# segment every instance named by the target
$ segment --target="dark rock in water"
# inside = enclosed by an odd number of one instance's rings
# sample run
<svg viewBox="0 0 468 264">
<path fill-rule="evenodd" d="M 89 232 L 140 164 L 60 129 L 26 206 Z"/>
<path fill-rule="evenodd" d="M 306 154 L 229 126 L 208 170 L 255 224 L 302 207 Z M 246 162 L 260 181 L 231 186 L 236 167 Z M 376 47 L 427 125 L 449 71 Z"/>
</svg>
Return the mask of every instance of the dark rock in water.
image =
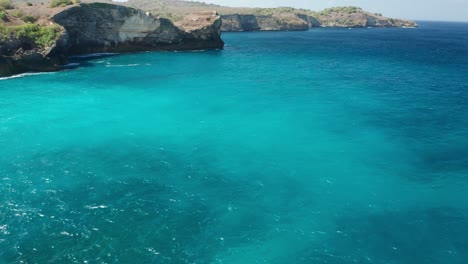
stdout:
<svg viewBox="0 0 468 264">
<path fill-rule="evenodd" d="M 0 56 L 0 76 L 6 76 L 14 74 L 14 67 L 11 59 L 6 57 Z"/>
<path fill-rule="evenodd" d="M 217 14 L 212 12 L 195 14 L 185 19 L 192 19 L 192 24 L 183 19 L 179 28 L 167 19 L 155 17 L 147 12 L 122 6 L 99 3 L 85 4 L 67 9 L 53 17 L 53 21 L 63 26 L 70 35 L 70 54 L 81 54 L 101 52 L 124 52 L 158 50 L 181 50 L 214 49 L 223 48 L 224 43 L 220 37 L 221 20 Z"/>
</svg>

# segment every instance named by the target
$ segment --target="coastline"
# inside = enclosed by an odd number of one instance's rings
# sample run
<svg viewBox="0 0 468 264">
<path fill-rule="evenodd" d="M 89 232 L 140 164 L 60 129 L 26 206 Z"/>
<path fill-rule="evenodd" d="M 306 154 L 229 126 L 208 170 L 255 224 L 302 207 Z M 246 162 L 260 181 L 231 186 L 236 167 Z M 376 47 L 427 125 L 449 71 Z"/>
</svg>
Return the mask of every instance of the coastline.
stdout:
<svg viewBox="0 0 468 264">
<path fill-rule="evenodd" d="M 221 49 L 201 49 L 199 50 L 161 50 L 145 51 L 125 52 L 117 53 L 109 52 L 91 53 L 87 54 L 71 55 L 67 57 L 67 64 L 60 65 L 56 71 L 58 72 L 62 71 L 73 70 L 82 67 L 83 63 L 96 59 L 120 56 L 130 55 L 135 54 L 153 52 L 157 53 L 162 52 L 176 53 L 185 52 L 202 52 L 214 50 L 223 50 Z M 263 34 L 288 33 L 294 34 L 295 32 L 316 31 L 334 31 L 338 30 L 340 31 L 347 32 L 351 29 L 340 27 L 322 27 L 318 28 L 311 28 L 307 30 L 301 31 L 292 30 L 270 31 L 239 31 L 223 32 L 223 34 Z M 32 72 L 25 72 L 7 76 L 0 77 L 0 81 L 7 80 L 15 78 L 21 78 L 25 77 L 32 76 L 44 73 L 54 73 L 52 72 L 30 71 Z M 387 30 L 410 29 L 419 29 L 417 28 L 380 28 L 350 28 L 353 30 L 365 31 L 370 30 Z M 439 21 L 434 23 L 440 23 Z M 420 21 L 424 23 L 425 21 Z"/>
<path fill-rule="evenodd" d="M 76 4 L 49 10 L 51 16 L 39 24 L 26 23 L 8 14 L 9 23 L 18 24 L 27 32 L 32 30 L 39 31 L 54 30 L 55 38 L 51 38 L 45 43 L 39 43 L 37 36 L 20 37 L 16 32 L 7 33 L 0 42 L 4 47 L 0 52 L 0 77 L 32 71 L 57 71 L 67 65 L 70 56 L 87 55 L 97 53 L 127 53 L 151 51 L 184 51 L 222 49 L 225 43 L 221 36 L 222 32 L 287 31 L 305 31 L 320 28 L 412 28 L 418 26 L 414 21 L 388 18 L 376 13 L 371 13 L 357 7 L 340 7 L 326 9 L 320 12 L 287 8 L 267 9 L 257 9 L 254 14 L 235 14 L 221 15 L 215 11 L 191 10 L 196 12 L 185 15 L 175 21 L 135 8 L 131 5 L 86 1 L 86 3 Z"/>
</svg>

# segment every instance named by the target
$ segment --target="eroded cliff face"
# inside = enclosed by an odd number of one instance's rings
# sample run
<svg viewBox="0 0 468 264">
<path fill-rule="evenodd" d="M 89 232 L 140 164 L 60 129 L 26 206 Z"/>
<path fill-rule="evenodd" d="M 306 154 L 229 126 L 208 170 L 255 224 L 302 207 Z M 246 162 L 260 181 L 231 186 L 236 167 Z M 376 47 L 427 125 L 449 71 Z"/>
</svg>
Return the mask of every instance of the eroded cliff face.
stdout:
<svg viewBox="0 0 468 264">
<path fill-rule="evenodd" d="M 222 25 L 221 30 L 226 32 L 237 31 L 254 31 L 261 30 L 261 29 L 258 23 L 257 17 L 254 15 L 245 15 L 235 14 L 233 15 L 222 15 Z"/>
<path fill-rule="evenodd" d="M 272 31 L 289 30 L 293 31 L 300 30 L 307 30 L 314 27 L 367 27 L 416 27 L 417 25 L 414 21 L 395 19 L 384 17 L 379 14 L 374 14 L 366 12 L 361 9 L 358 9 L 353 12 L 339 11 L 329 12 L 325 14 L 316 13 L 312 15 L 304 13 L 279 13 L 268 15 L 236 14 L 226 15 L 221 15 L 223 22 L 222 27 L 222 31 L 259 31 L 257 30 Z"/>
<path fill-rule="evenodd" d="M 62 29 L 56 40 L 51 46 L 41 47 L 28 39 L 12 36 L 6 39 L 0 40 L 0 76 L 7 76 L 26 72 L 39 71 L 43 72 L 48 71 L 55 71 L 59 70 L 61 65 L 67 63 L 68 41 L 68 34 Z"/>
<path fill-rule="evenodd" d="M 378 14 L 373 14 L 368 12 L 360 11 L 355 13 L 337 12 L 333 12 L 326 15 L 322 15 L 318 17 L 321 27 L 382 27 L 415 27 L 418 25 L 413 21 L 406 20 L 387 18 L 382 16 Z"/>
<path fill-rule="evenodd" d="M 28 39 L 17 37 L 13 34 L 6 38 L 0 38 L 0 76 L 4 76 L 33 71 L 55 71 L 60 69 L 61 65 L 65 64 L 69 55 L 75 55 L 91 53 L 148 51 L 153 50 L 185 50 L 218 49 L 223 48 L 224 44 L 221 38 L 221 17 L 215 12 L 201 12 L 189 15 L 180 21 L 176 25 L 167 19 L 155 17 L 149 13 L 144 11 L 122 6 L 102 3 L 93 3 L 91 4 L 83 4 L 66 9 L 54 15 L 51 19 L 56 25 L 60 32 L 50 45 L 40 46 Z"/>
<path fill-rule="evenodd" d="M 309 27 L 309 28 L 320 27 L 321 24 L 319 20 L 316 18 L 312 16 L 305 14 L 297 14 L 298 17 L 303 20 L 306 21 Z"/>
<path fill-rule="evenodd" d="M 217 13 L 213 11 L 214 12 L 199 12 L 190 14 L 185 16 L 182 20 L 175 23 L 177 27 L 185 32 L 184 37 L 182 40 L 183 47 L 189 49 L 194 49 L 198 50 L 203 49 L 218 49 L 223 48 L 224 42 L 221 38 L 221 30 L 222 22 L 221 18 Z"/>
<path fill-rule="evenodd" d="M 310 27 L 308 22 L 297 15 L 297 14 L 287 13 L 286 14 L 264 15 L 251 15 L 249 14 L 245 15 L 241 14 L 227 15 L 222 15 L 222 31 L 228 32 L 231 31 L 270 31 L 293 30 L 306 30 Z"/>
<path fill-rule="evenodd" d="M 277 14 L 269 16 L 270 15 L 261 16 L 257 16 L 257 18 L 259 25 L 262 30 L 273 31 L 277 30 L 281 31 L 290 30 L 295 31 L 306 30 L 310 29 L 308 23 L 295 14 L 291 13 L 285 13 L 283 14 Z"/>
<path fill-rule="evenodd" d="M 64 27 L 69 34 L 70 54 L 80 54 L 100 52 L 124 52 L 158 50 L 180 50 L 203 49 L 214 49 L 223 48 L 224 44 L 220 36 L 221 18 L 215 13 L 202 13 L 191 16 L 199 20 L 199 23 L 193 23 L 189 30 L 187 23 L 177 26 L 167 19 L 155 17 L 147 12 L 122 6 L 99 3 L 83 4 L 68 9 L 54 16 L 53 21 Z"/>
<path fill-rule="evenodd" d="M 408 20 L 398 19 L 388 19 L 377 16 L 367 16 L 366 20 L 367 20 L 366 26 L 369 27 L 396 27 L 411 28 L 416 27 L 418 26 L 416 22 Z"/>
</svg>

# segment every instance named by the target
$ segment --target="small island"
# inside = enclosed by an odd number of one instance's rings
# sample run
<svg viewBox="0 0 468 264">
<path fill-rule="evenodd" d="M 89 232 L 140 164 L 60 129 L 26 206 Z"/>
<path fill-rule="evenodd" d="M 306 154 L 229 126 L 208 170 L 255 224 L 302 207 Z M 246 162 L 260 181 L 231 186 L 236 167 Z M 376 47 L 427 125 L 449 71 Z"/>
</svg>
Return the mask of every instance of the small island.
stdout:
<svg viewBox="0 0 468 264">
<path fill-rule="evenodd" d="M 233 8 L 194 2 L 172 0 L 156 1 L 134 0 L 117 4 L 110 1 L 90 2 L 75 0 L 53 0 L 47 4 L 36 0 L 25 2 L 5 0 L 0 0 L 0 76 L 5 76 L 34 71 L 57 71 L 68 62 L 69 56 L 93 53 L 114 52 L 118 53 L 161 50 L 191 50 L 222 49 L 224 45 L 220 32 L 239 31 L 269 31 L 306 30 L 316 27 L 411 27 L 418 26 L 414 21 L 386 18 L 379 14 L 373 14 L 356 7 L 346 7 L 330 8 L 320 12 L 302 9 L 288 8 Z"/>
</svg>

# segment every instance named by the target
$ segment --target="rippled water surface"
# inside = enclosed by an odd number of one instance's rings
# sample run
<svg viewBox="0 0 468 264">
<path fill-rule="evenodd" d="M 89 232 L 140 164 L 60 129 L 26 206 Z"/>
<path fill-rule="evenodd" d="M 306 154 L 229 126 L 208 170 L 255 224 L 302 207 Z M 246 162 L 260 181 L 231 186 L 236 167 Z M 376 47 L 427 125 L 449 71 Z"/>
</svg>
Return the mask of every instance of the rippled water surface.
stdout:
<svg viewBox="0 0 468 264">
<path fill-rule="evenodd" d="M 235 33 L 223 34 L 227 45 L 223 51 L 136 54 L 81 60 L 78 69 L 0 81 L 0 263 L 267 263 L 289 263 L 468 264 L 468 24 L 422 22 L 419 29 L 317 29 L 306 32 Z"/>
</svg>

